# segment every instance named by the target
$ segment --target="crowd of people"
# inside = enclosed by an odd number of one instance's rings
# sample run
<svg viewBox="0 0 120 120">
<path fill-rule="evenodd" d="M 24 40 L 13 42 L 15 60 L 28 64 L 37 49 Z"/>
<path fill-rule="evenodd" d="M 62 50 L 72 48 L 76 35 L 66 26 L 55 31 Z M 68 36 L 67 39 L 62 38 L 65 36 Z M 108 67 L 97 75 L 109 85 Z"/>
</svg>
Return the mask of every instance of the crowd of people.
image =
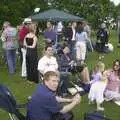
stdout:
<svg viewBox="0 0 120 120">
<path fill-rule="evenodd" d="M 65 114 L 69 113 L 76 105 L 80 103 L 81 99 L 81 95 L 88 93 L 89 104 L 90 103 L 96 102 L 97 106 L 97 110 L 103 111 L 104 109 L 101 104 L 102 104 L 104 100 L 109 101 L 111 100 L 116 101 L 120 100 L 120 60 L 113 61 L 113 68 L 109 70 L 105 69 L 105 65 L 100 61 L 96 64 L 94 69 L 90 75 L 90 73 L 87 66 L 85 62 L 87 54 L 87 48 L 89 42 L 89 47 L 93 52 L 94 47 L 91 41 L 91 31 L 89 26 L 86 21 L 78 22 L 72 22 L 65 28 L 60 21 L 59 25 L 58 30 L 53 27 L 53 22 L 49 21 L 47 23 L 47 27 L 43 33 L 44 40 L 45 44 L 43 56 L 39 60 L 38 51 L 38 44 L 39 39 L 37 29 L 37 24 L 31 21 L 32 20 L 28 18 L 23 21 L 22 26 L 17 29 L 13 27 L 8 21 L 3 23 L 3 31 L 1 36 L 4 58 L 7 64 L 9 73 L 14 76 L 16 65 L 16 51 L 18 50 L 20 58 L 21 70 L 21 77 L 25 77 L 29 82 L 28 84 L 36 83 L 40 83 L 40 84 L 31 98 L 28 104 L 27 117 L 31 120 L 53 120 L 53 115 L 58 113 Z M 80 83 L 77 85 L 83 89 L 71 99 L 67 98 L 62 98 L 68 94 L 68 88 L 70 83 L 70 79 L 74 72 L 80 75 L 76 83 Z M 98 30 L 97 35 L 98 43 L 100 51 L 104 51 L 105 46 L 108 42 L 109 34 L 106 28 L 105 24 L 102 24 L 100 29 Z M 61 46 L 58 52 L 58 45 L 62 43 L 61 38 L 64 37 L 64 42 Z M 61 106 L 60 102 L 68 102 L 68 105 Z"/>
</svg>

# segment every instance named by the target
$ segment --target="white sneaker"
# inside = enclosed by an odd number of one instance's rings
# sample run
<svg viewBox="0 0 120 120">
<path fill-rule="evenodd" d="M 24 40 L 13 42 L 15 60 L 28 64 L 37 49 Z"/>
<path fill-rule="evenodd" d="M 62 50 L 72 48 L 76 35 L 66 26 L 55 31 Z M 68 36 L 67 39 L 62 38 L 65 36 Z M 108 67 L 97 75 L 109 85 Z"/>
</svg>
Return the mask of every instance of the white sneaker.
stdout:
<svg viewBox="0 0 120 120">
<path fill-rule="evenodd" d="M 119 107 L 120 105 L 120 101 L 114 101 L 114 103 L 116 103 Z"/>
<path fill-rule="evenodd" d="M 79 87 L 79 86 L 75 84 L 76 85 L 74 85 L 78 92 L 84 91 L 82 87 Z"/>
<path fill-rule="evenodd" d="M 32 96 L 28 96 L 28 98 L 26 99 L 31 100 L 32 98 Z"/>
<path fill-rule="evenodd" d="M 105 101 L 111 101 L 113 99 L 109 98 L 104 98 Z"/>
<path fill-rule="evenodd" d="M 104 108 L 103 107 L 99 107 L 98 106 L 97 111 L 104 111 Z"/>
<path fill-rule="evenodd" d="M 68 92 L 72 95 L 75 95 L 77 92 L 76 88 L 68 88 Z"/>
</svg>

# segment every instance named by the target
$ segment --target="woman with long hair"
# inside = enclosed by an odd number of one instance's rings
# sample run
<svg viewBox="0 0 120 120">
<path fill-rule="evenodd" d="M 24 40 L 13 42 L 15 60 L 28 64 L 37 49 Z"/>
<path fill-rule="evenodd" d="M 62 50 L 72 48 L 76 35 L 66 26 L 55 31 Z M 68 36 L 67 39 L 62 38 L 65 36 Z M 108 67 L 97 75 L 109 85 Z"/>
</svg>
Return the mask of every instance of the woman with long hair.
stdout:
<svg viewBox="0 0 120 120">
<path fill-rule="evenodd" d="M 38 62 L 37 47 L 37 42 L 38 40 L 36 34 L 35 36 L 36 28 L 34 24 L 30 24 L 29 27 L 29 32 L 25 37 L 24 42 L 24 46 L 25 46 L 27 50 L 26 55 L 26 61 L 27 75 L 27 80 L 37 83 L 38 83 L 38 75 L 37 66 Z"/>
<path fill-rule="evenodd" d="M 76 35 L 76 60 L 82 62 L 82 64 L 85 60 L 86 54 L 86 44 L 88 40 L 89 40 L 86 32 L 84 32 L 84 27 L 82 22 L 79 22 L 78 25 L 78 27 Z"/>
<path fill-rule="evenodd" d="M 113 63 L 113 67 L 112 70 L 109 71 L 108 76 L 108 81 L 107 86 L 105 92 L 105 100 L 107 101 L 111 100 L 118 101 L 120 100 L 120 61 L 119 60 L 115 60 Z"/>
</svg>

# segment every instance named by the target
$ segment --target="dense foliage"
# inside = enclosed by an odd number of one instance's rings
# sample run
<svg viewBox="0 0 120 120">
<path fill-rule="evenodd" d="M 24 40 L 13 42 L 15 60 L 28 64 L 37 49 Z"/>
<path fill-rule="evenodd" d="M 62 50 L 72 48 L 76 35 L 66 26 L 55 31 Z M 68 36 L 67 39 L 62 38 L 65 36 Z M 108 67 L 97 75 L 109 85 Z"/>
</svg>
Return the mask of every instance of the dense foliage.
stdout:
<svg viewBox="0 0 120 120">
<path fill-rule="evenodd" d="M 108 0 L 1 0 L 0 3 L 0 24 L 1 26 L 3 22 L 7 20 L 11 21 L 14 25 L 21 23 L 21 22 L 24 18 L 34 14 L 34 8 L 40 7 L 40 12 L 50 8 L 54 8 L 66 11 L 67 12 L 71 13 L 75 15 L 77 15 L 86 19 L 95 26 L 99 24 L 97 23 L 105 19 L 105 17 L 113 17 L 116 19 L 117 16 L 120 16 L 120 5 L 116 6 L 111 2 Z"/>
</svg>

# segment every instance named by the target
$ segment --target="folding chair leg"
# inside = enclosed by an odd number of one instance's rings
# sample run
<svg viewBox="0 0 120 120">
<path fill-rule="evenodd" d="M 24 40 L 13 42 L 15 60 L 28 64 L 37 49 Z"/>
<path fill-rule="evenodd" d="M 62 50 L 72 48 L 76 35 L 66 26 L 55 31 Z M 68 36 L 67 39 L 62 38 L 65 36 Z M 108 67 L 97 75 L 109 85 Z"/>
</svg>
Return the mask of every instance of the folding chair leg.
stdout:
<svg viewBox="0 0 120 120">
<path fill-rule="evenodd" d="M 9 113 L 9 116 L 11 120 L 16 120 L 15 116 L 14 115 Z"/>
</svg>

